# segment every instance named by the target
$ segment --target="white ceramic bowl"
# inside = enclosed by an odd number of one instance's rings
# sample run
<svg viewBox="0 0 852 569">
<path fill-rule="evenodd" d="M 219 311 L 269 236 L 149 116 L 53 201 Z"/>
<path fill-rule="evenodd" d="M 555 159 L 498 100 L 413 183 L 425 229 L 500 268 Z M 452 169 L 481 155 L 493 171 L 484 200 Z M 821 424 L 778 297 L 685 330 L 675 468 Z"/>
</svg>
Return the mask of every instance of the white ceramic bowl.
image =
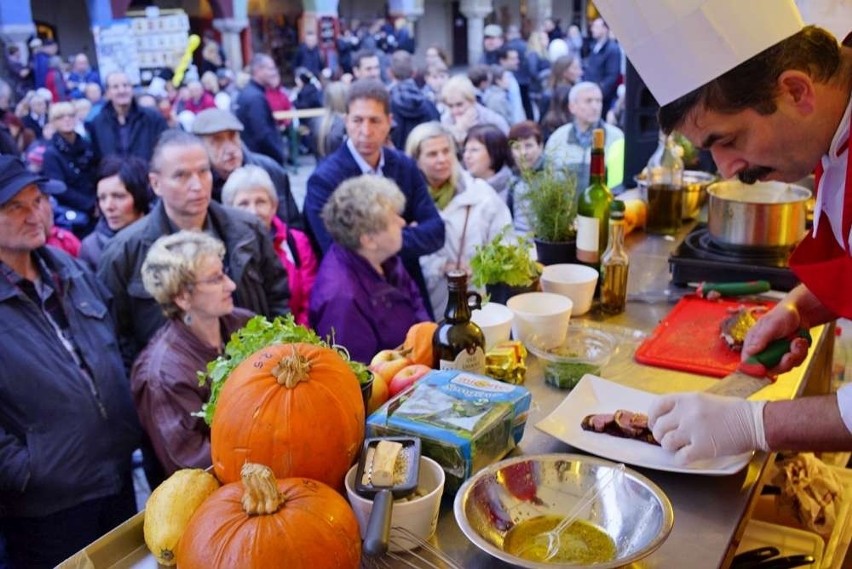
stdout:
<svg viewBox="0 0 852 569">
<path fill-rule="evenodd" d="M 503 341 L 509 340 L 513 318 L 513 313 L 508 307 L 502 304 L 494 302 L 488 302 L 479 309 L 473 310 L 471 320 L 481 328 L 485 336 L 486 344 L 486 350 Z"/>
<path fill-rule="evenodd" d="M 584 315 L 590 309 L 593 301 L 595 289 L 599 276 L 599 271 L 585 265 L 577 264 L 553 264 L 545 267 L 540 278 L 542 289 L 546 292 L 550 292 L 562 295 L 571 299 L 573 303 L 572 316 Z"/>
<path fill-rule="evenodd" d="M 445 480 L 445 475 L 441 466 L 430 458 L 421 456 L 418 488 L 415 492 L 418 496 L 394 501 L 391 517 L 391 532 L 389 546 L 389 551 L 405 551 L 419 547 L 419 543 L 393 529 L 402 528 L 420 540 L 426 541 L 433 535 L 436 529 Z M 364 538 L 373 503 L 372 500 L 358 495 L 354 488 L 354 480 L 357 468 L 357 464 L 348 471 L 345 480 L 345 486 L 348 498 L 359 524 L 362 539 Z"/>
<path fill-rule="evenodd" d="M 513 296 L 508 300 L 507 305 L 512 311 L 514 315 L 512 326 L 512 332 L 514 339 L 527 343 L 534 333 L 545 348 L 557 346 L 564 341 L 570 319 L 573 303 L 570 298 L 558 294 L 545 292 L 532 292 Z"/>
</svg>

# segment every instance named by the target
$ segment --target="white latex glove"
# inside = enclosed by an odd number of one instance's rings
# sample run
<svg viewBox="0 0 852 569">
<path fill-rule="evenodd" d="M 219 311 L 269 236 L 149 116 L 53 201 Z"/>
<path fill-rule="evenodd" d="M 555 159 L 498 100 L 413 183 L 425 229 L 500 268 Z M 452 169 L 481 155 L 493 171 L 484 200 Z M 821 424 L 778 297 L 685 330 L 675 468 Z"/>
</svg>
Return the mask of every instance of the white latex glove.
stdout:
<svg viewBox="0 0 852 569">
<path fill-rule="evenodd" d="M 697 392 L 664 396 L 657 400 L 649 410 L 649 425 L 655 438 L 664 449 L 675 452 L 675 462 L 682 465 L 698 460 L 738 454 L 756 449 L 768 450 L 764 432 L 763 411 L 766 401 L 749 401 L 741 398 L 727 397 Z"/>
</svg>

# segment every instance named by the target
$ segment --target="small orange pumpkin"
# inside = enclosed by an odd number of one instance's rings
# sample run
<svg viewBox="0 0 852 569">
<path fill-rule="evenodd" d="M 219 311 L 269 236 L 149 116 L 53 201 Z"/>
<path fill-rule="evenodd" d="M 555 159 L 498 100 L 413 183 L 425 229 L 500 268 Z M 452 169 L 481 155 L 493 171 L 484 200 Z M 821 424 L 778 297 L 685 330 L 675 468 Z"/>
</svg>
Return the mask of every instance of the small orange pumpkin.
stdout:
<svg viewBox="0 0 852 569">
<path fill-rule="evenodd" d="M 278 478 L 305 477 L 320 481 L 336 489 L 342 489 L 344 476 L 357 455 L 364 438 L 365 412 L 359 382 L 351 369 L 337 352 L 328 348 L 304 343 L 271 345 L 260 350 L 244 360 L 231 374 L 221 391 L 211 427 L 211 455 L 216 475 L 224 484 L 240 480 L 240 470 L 245 463 L 254 462 L 268 465 Z"/>
<path fill-rule="evenodd" d="M 345 498 L 324 484 L 305 478 L 276 479 L 271 469 L 259 464 L 248 463 L 243 466 L 241 474 L 242 480 L 222 487 L 205 500 L 193 515 L 180 540 L 176 553 L 177 562 L 180 569 L 255 568 L 285 567 L 289 569 L 356 569 L 360 564 L 361 544 L 358 522 Z"/>
<path fill-rule="evenodd" d="M 437 328 L 437 323 L 429 321 L 417 323 L 411 326 L 408 331 L 403 346 L 405 350 L 410 350 L 409 357 L 414 363 L 426 365 L 432 368 L 433 364 L 433 354 L 432 341 L 434 333 Z"/>
</svg>

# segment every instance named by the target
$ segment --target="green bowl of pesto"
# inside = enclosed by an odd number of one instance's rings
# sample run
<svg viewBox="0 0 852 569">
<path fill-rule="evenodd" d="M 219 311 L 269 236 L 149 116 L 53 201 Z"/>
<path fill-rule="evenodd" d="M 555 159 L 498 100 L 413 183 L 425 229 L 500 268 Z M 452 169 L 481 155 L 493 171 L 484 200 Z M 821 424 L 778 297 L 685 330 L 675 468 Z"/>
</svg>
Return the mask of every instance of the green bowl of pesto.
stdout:
<svg viewBox="0 0 852 569">
<path fill-rule="evenodd" d="M 528 340 L 527 347 L 541 362 L 545 382 L 561 389 L 572 389 L 585 374 L 600 375 L 601 370 L 608 364 L 616 348 L 616 340 L 611 334 L 593 328 L 570 324 L 565 339 L 559 346 L 550 347 L 543 337 L 540 342 L 536 335 Z"/>
</svg>

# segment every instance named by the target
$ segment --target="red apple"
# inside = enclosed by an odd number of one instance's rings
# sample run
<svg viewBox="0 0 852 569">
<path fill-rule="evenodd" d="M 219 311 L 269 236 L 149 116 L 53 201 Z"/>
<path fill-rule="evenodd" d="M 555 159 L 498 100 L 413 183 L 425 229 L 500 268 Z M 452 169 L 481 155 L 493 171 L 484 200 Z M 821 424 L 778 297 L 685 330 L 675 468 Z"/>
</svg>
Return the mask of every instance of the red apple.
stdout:
<svg viewBox="0 0 852 569">
<path fill-rule="evenodd" d="M 389 399 L 389 394 L 388 383 L 381 375 L 375 374 L 374 375 L 372 390 L 370 399 L 368 403 L 367 410 L 368 415 L 372 413 L 382 405 Z"/>
<path fill-rule="evenodd" d="M 393 377 L 388 386 L 389 388 L 390 397 L 394 396 L 419 380 L 432 370 L 429 366 L 422 364 L 411 364 L 397 372 Z"/>
<path fill-rule="evenodd" d="M 372 358 L 369 368 L 374 374 L 382 376 L 388 384 L 396 373 L 413 363 L 411 359 L 406 355 L 400 351 L 387 349 L 379 352 Z"/>
</svg>

